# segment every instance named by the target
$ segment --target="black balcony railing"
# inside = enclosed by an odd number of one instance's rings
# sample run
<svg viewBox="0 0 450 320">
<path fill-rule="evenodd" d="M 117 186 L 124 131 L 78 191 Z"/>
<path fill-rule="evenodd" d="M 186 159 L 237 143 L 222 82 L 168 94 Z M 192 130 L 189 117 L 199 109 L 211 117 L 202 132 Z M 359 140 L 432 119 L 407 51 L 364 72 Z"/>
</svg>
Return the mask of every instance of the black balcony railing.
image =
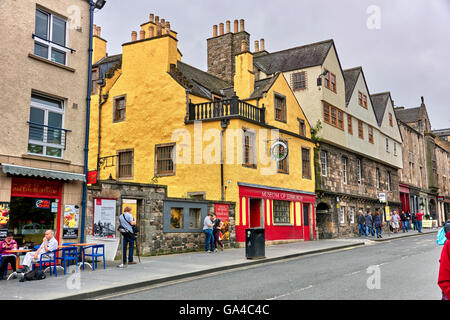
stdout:
<svg viewBox="0 0 450 320">
<path fill-rule="evenodd" d="M 198 121 L 209 120 L 233 117 L 240 117 L 261 123 L 265 123 L 265 110 L 264 106 L 261 108 L 254 106 L 243 101 L 234 96 L 233 98 L 197 104 L 189 103 L 189 121 Z"/>
<path fill-rule="evenodd" d="M 64 129 L 45 125 L 31 122 L 28 121 L 29 127 L 29 142 L 32 143 L 49 145 L 49 146 L 53 145 L 61 147 L 65 150 L 67 142 L 67 133 L 72 131 L 70 130 Z"/>
</svg>

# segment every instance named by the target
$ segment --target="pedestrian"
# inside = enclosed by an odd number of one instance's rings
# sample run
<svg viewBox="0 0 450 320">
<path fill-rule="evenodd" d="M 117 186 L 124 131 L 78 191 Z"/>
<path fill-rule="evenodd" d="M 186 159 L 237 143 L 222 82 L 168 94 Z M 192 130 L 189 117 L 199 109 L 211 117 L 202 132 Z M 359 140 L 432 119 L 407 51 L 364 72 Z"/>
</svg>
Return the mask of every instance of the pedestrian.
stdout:
<svg viewBox="0 0 450 320">
<path fill-rule="evenodd" d="M 221 235 L 221 229 L 223 224 L 221 220 L 219 219 L 215 213 L 213 213 L 213 227 L 214 247 L 214 251 L 216 252 L 218 251 L 217 246 L 217 244 L 219 244 L 222 251 L 224 250 L 224 246 L 222 242 Z"/>
<path fill-rule="evenodd" d="M 399 223 L 400 217 L 397 212 L 398 211 L 394 211 L 394 213 L 392 217 L 392 221 L 393 225 L 394 233 L 398 233 L 399 229 Z"/>
<path fill-rule="evenodd" d="M 378 211 L 375 212 L 374 221 L 374 225 L 376 229 L 377 238 L 382 238 L 382 224 L 381 217 Z"/>
<path fill-rule="evenodd" d="M 405 211 L 402 210 L 402 212 L 400 216 L 400 218 L 401 220 L 403 233 L 408 232 L 407 225 L 407 217 Z"/>
<path fill-rule="evenodd" d="M 2 263 L 0 267 L 0 280 L 3 280 L 3 277 L 7 270 L 8 266 L 8 264 L 10 264 L 14 274 L 15 271 L 16 273 L 16 256 L 13 254 L 6 253 L 7 250 L 12 250 L 17 249 L 17 243 L 13 238 L 13 233 L 11 232 L 7 232 L 7 236 L 4 240 L 0 242 L 0 255 L 2 259 Z"/>
<path fill-rule="evenodd" d="M 407 220 L 406 223 L 407 233 L 411 228 L 411 213 L 410 215 L 409 211 L 406 212 L 406 216 Z"/>
<path fill-rule="evenodd" d="M 26 273 L 31 270 L 32 265 L 40 261 L 42 254 L 49 253 L 43 256 L 42 260 L 49 260 L 53 258 L 54 253 L 50 253 L 52 252 L 58 249 L 58 241 L 55 239 L 53 230 L 46 230 L 44 238 L 42 243 L 38 250 L 34 252 L 28 252 L 24 257 L 21 270 L 17 271 L 21 273 Z"/>
<path fill-rule="evenodd" d="M 369 236 L 369 234 L 373 236 L 375 236 L 375 233 L 373 229 L 373 218 L 371 214 L 371 211 L 368 211 L 365 216 L 366 235 L 367 236 Z"/>
<path fill-rule="evenodd" d="M 361 237 L 361 235 L 365 235 L 366 234 L 365 225 L 365 218 L 361 210 L 360 209 L 358 213 L 359 213 L 357 221 L 359 226 L 359 237 Z"/>
<path fill-rule="evenodd" d="M 212 213 L 208 213 L 204 220 L 203 232 L 205 233 L 205 251 L 208 253 L 212 253 L 214 249 L 213 250 L 214 246 L 213 225 L 212 218 L 213 220 L 213 215 Z"/>
<path fill-rule="evenodd" d="M 416 215 L 417 221 L 417 231 L 420 233 L 422 233 L 422 226 L 423 216 L 425 215 L 423 211 L 422 212 L 418 212 Z"/>
<path fill-rule="evenodd" d="M 442 292 L 442 300 L 447 300 L 450 296 L 450 238 L 450 220 L 444 225 L 445 231 L 445 235 L 447 239 L 442 250 L 440 258 L 440 265 L 438 279 L 438 284 Z"/>
<path fill-rule="evenodd" d="M 122 233 L 122 242 L 123 246 L 122 251 L 122 263 L 116 267 L 121 268 L 125 268 L 131 264 L 137 264 L 133 260 L 134 249 L 134 245 L 136 238 L 133 231 L 133 227 L 136 223 L 132 214 L 131 215 L 132 209 L 131 207 L 125 207 L 124 211 L 119 217 L 120 226 L 127 231 Z M 128 247 L 128 262 L 127 259 L 127 245 Z"/>
<path fill-rule="evenodd" d="M 417 219 L 417 215 L 414 211 L 412 214 L 411 220 L 413 224 L 414 229 L 415 231 L 418 230 Z"/>
</svg>

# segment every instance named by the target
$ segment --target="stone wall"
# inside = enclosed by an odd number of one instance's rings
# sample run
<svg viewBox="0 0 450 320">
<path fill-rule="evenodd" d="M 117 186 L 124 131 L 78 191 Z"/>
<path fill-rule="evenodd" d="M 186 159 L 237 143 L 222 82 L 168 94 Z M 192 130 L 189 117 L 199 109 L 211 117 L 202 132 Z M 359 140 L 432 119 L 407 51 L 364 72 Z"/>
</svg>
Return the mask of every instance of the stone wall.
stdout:
<svg viewBox="0 0 450 320">
<path fill-rule="evenodd" d="M 357 213 L 361 208 L 364 211 L 370 210 L 374 214 L 377 208 L 384 217 L 385 205 L 379 202 L 379 193 L 385 193 L 391 211 L 398 210 L 400 205 L 399 198 L 399 183 L 398 170 L 387 165 L 345 150 L 329 144 L 321 143 L 320 150 L 327 152 L 327 176 L 320 175 L 320 187 L 316 191 L 318 197 L 316 202 L 317 208 L 317 226 L 319 238 L 329 238 L 353 236 L 358 234 Z M 347 158 L 347 184 L 344 183 L 343 162 L 343 157 Z M 358 182 L 358 169 L 357 160 L 361 159 L 362 169 L 361 183 Z M 380 174 L 380 185 L 378 189 L 376 186 L 376 170 L 378 167 Z M 391 191 L 388 191 L 387 172 L 390 172 L 391 178 Z M 342 206 L 344 209 L 344 219 L 341 223 L 340 211 Z M 354 222 L 351 221 L 351 211 L 350 207 L 354 209 Z"/>
<path fill-rule="evenodd" d="M 230 240 L 223 243 L 228 247 L 234 247 L 236 243 L 234 215 L 235 217 L 235 204 L 231 202 L 226 202 L 202 200 L 167 198 L 167 186 L 146 184 L 117 182 L 112 180 L 110 181 L 100 181 L 99 183 L 88 188 L 88 197 L 86 221 L 86 235 L 92 235 L 93 228 L 94 198 L 99 198 L 116 199 L 116 229 L 119 224 L 118 218 L 123 209 L 122 199 L 137 199 L 137 215 L 138 225 L 140 229 L 138 236 L 139 249 L 140 255 L 155 255 L 204 250 L 205 240 L 204 232 L 176 233 L 164 232 L 164 200 L 183 200 L 193 202 L 197 201 L 208 205 L 208 211 L 214 212 L 214 204 L 219 203 L 225 203 L 229 205 L 230 227 Z M 121 256 L 122 245 L 120 242 L 116 258 Z M 120 238 L 120 233 L 116 230 L 116 238 Z"/>
</svg>

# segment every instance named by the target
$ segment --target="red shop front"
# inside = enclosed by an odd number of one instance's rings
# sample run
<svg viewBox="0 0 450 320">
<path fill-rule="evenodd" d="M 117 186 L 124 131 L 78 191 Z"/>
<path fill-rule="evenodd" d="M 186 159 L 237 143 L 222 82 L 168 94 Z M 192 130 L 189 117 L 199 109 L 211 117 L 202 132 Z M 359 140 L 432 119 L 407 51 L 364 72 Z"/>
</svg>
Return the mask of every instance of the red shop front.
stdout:
<svg viewBox="0 0 450 320">
<path fill-rule="evenodd" d="M 236 238 L 237 242 L 245 242 L 245 229 L 250 228 L 265 227 L 265 241 L 290 240 L 302 240 L 307 241 L 316 239 L 315 224 L 315 210 L 314 206 L 316 197 L 314 193 L 261 186 L 256 186 L 245 184 L 239 184 L 239 210 L 236 216 Z"/>
<path fill-rule="evenodd" d="M 16 240 L 21 244 L 29 243 L 40 244 L 44 236 L 46 230 L 50 229 L 56 231 L 55 237 L 60 240 L 60 227 L 62 188 L 62 182 L 42 179 L 18 178 L 13 177 L 12 180 L 10 210 L 10 214 L 9 229 L 14 231 Z"/>
</svg>

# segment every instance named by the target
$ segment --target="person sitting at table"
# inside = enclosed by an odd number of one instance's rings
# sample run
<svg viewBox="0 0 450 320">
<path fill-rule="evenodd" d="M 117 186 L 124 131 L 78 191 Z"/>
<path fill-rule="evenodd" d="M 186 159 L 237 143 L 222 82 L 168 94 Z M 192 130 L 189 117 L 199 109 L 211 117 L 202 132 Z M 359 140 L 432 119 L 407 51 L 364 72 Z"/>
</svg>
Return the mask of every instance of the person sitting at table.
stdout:
<svg viewBox="0 0 450 320">
<path fill-rule="evenodd" d="M 28 252 L 25 256 L 22 263 L 23 267 L 19 272 L 25 273 L 31 270 L 31 266 L 35 263 L 39 262 L 41 255 L 48 252 L 53 251 L 58 249 L 58 243 L 54 236 L 54 232 L 51 230 L 47 230 L 45 233 L 45 237 L 43 238 L 43 242 L 38 250 L 34 252 Z M 49 254 L 51 255 L 44 256 L 43 261 L 51 259 L 53 254 Z"/>
<path fill-rule="evenodd" d="M 8 231 L 7 236 L 4 240 L 0 242 L 0 254 L 2 257 L 2 263 L 0 267 L 0 280 L 3 280 L 3 276 L 7 270 L 8 264 L 10 264 L 13 271 L 14 273 L 16 270 L 16 257 L 14 254 L 8 253 L 5 251 L 17 249 L 17 243 L 13 238 L 13 233 Z"/>
</svg>

